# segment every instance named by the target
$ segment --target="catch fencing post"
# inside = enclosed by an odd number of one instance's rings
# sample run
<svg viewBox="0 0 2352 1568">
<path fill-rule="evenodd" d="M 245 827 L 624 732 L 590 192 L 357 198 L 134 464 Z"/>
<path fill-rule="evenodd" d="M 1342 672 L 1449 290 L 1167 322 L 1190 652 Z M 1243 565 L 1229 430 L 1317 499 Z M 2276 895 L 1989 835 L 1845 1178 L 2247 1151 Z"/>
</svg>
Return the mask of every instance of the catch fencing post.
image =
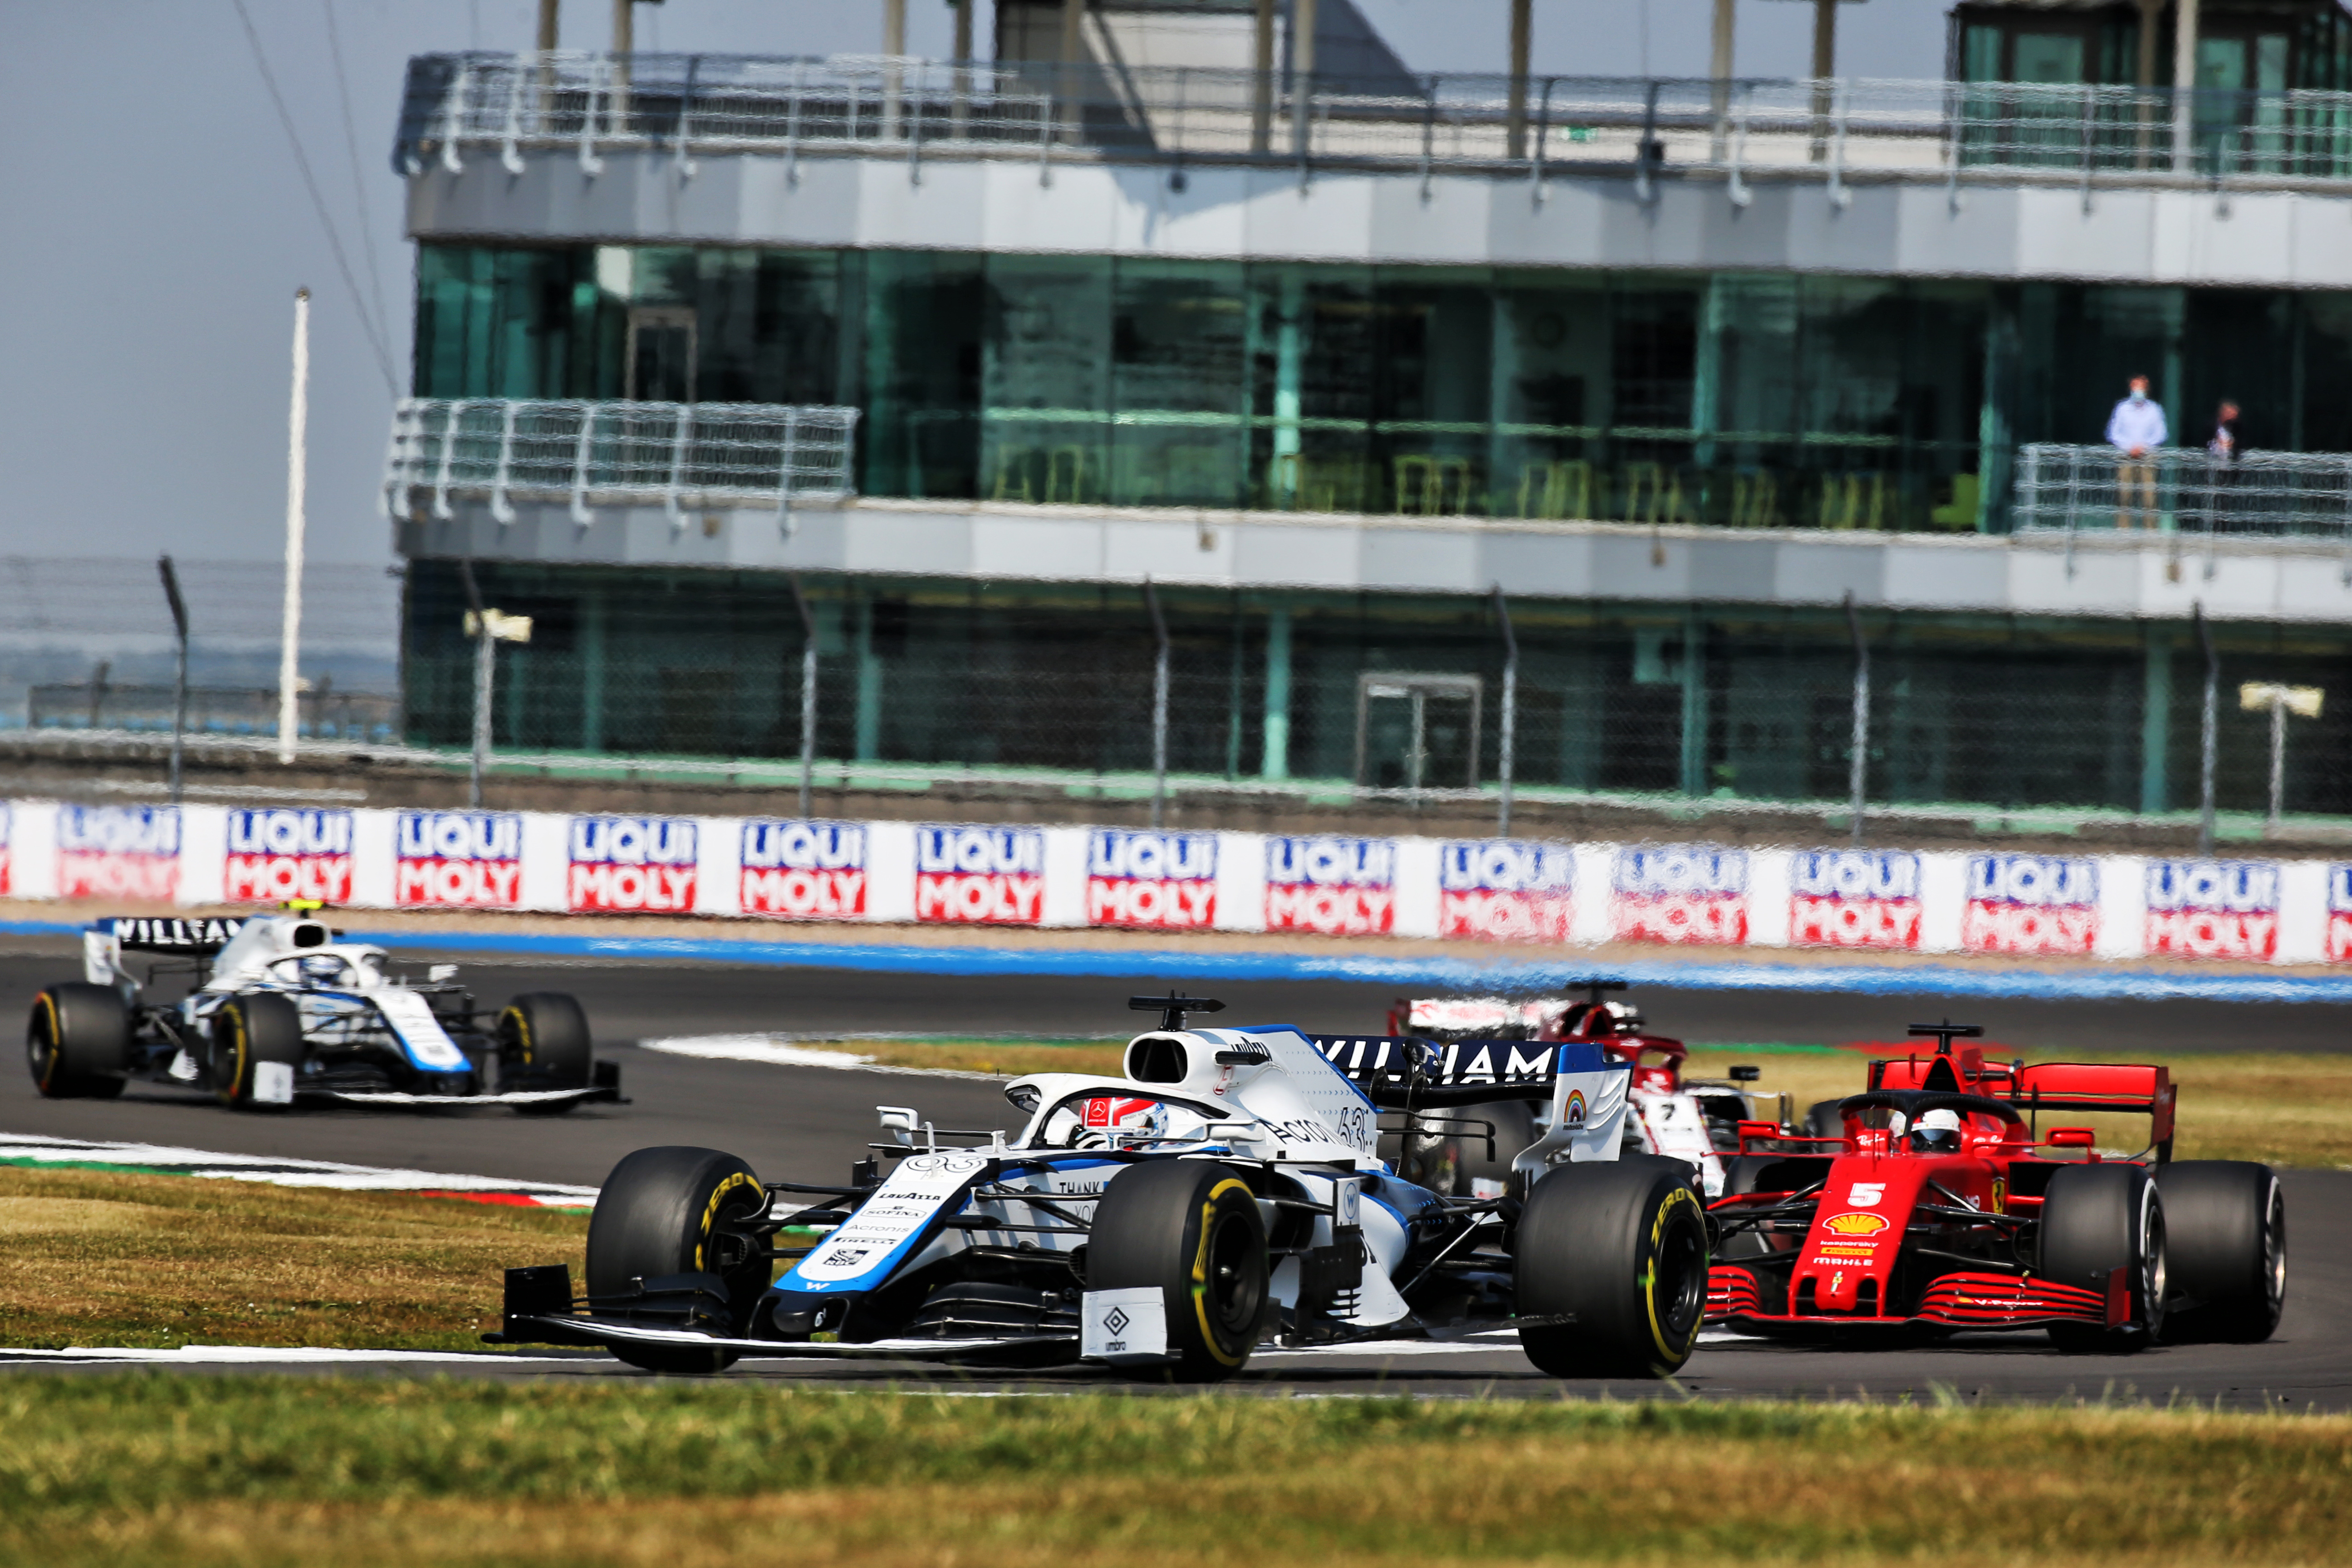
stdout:
<svg viewBox="0 0 2352 1568">
<path fill-rule="evenodd" d="M 1498 742 L 1498 778 L 1500 792 L 1497 835 L 1502 838 L 1509 837 L 1512 807 L 1512 784 L 1515 744 L 1516 695 L 1518 653 L 1513 625 L 1499 583 L 1493 585 L 1493 599 L 1506 649 L 1502 679 L 1500 725 Z"/>
<path fill-rule="evenodd" d="M 159 571 L 175 627 L 176 649 L 173 719 L 169 760 L 169 795 L 173 805 L 182 802 L 183 749 L 187 698 L 188 655 L 188 619 L 172 559 L 166 553 L 159 558 Z"/>
<path fill-rule="evenodd" d="M 2201 612 L 2201 600 L 2193 605 L 2193 623 L 2205 659 L 2206 671 L 2203 689 L 2200 736 L 2200 820 L 2198 852 L 2201 858 L 2211 855 L 2215 824 L 2215 776 L 2217 744 L 2218 658 L 2208 625 Z"/>
<path fill-rule="evenodd" d="M 818 658 L 817 628 L 805 599 L 798 573 L 790 577 L 791 591 L 804 630 L 804 644 L 802 665 L 801 718 L 801 770 L 798 804 L 799 816 L 804 820 L 810 817 L 817 699 Z"/>
<path fill-rule="evenodd" d="M 1170 640 L 1154 586 L 1147 574 L 1143 585 L 1148 610 L 1151 617 L 1156 642 L 1152 728 L 1154 782 L 1151 825 L 1155 832 L 1163 826 L 1167 763 L 1167 717 L 1170 680 Z"/>
<path fill-rule="evenodd" d="M 490 743 L 494 647 L 489 626 L 469 560 L 461 559 L 457 565 L 467 601 L 467 628 L 477 639 L 472 747 L 469 788 L 469 805 L 478 810 L 483 805 L 483 779 Z"/>
<path fill-rule="evenodd" d="M 1870 664 L 1868 648 L 1853 594 L 1849 591 L 1845 596 L 1845 607 L 1855 654 L 1850 770 L 1850 784 L 1853 845 L 1858 847 L 1864 843 L 1866 766 L 1869 719 Z"/>
<path fill-rule="evenodd" d="M 2266 836 L 2275 837 L 2279 829 L 2282 811 L 2286 722 L 2289 712 L 2316 721 L 2323 711 L 2324 689 L 2262 682 L 2246 682 L 2240 689 L 2242 709 L 2251 711 L 2268 710 L 2270 717 L 2270 773 Z"/>
<path fill-rule="evenodd" d="M 288 484 L 277 757 L 281 765 L 294 762 L 299 727 L 298 669 L 306 519 L 307 420 L 309 366 L 309 290 L 297 289 L 289 423 Z"/>
</svg>

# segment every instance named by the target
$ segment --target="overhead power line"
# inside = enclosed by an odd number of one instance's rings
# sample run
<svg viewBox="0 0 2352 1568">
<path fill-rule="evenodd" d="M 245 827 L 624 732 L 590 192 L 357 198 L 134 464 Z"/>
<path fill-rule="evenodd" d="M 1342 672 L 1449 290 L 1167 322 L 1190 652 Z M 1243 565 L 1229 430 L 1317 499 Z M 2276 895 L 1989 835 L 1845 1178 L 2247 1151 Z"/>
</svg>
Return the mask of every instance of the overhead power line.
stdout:
<svg viewBox="0 0 2352 1568">
<path fill-rule="evenodd" d="M 245 0 L 231 0 L 244 28 L 252 53 L 283 128 L 315 211 L 324 229 L 339 271 L 353 302 L 353 307 L 390 395 L 397 400 L 399 389 L 389 350 L 371 318 L 337 227 L 328 209 L 298 132 L 270 68 Z"/>
<path fill-rule="evenodd" d="M 342 115 L 344 137 L 361 234 L 361 247 L 368 275 L 376 338 L 388 348 L 392 338 L 364 184 L 357 145 L 355 118 L 341 46 L 335 0 L 322 0 L 330 50 Z"/>
</svg>

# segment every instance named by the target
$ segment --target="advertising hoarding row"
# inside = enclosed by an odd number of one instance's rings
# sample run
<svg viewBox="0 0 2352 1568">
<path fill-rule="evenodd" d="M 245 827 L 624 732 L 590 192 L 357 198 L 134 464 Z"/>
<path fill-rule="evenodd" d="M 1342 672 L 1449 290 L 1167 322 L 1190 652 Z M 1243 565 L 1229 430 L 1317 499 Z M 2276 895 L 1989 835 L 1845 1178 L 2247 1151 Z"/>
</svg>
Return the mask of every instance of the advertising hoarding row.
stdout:
<svg viewBox="0 0 2352 1568">
<path fill-rule="evenodd" d="M 1100 827 L 457 811 L 103 805 L 20 801 L 0 805 L 0 896 L 194 905 L 312 901 L 344 906 L 1066 928 L 1305 932 L 1335 937 L 1401 936 L 1540 945 L 1634 942 L 2122 958 L 2154 955 L 2273 962 L 2352 962 L 2352 862 L 1856 849 L 1158 831 Z"/>
</svg>

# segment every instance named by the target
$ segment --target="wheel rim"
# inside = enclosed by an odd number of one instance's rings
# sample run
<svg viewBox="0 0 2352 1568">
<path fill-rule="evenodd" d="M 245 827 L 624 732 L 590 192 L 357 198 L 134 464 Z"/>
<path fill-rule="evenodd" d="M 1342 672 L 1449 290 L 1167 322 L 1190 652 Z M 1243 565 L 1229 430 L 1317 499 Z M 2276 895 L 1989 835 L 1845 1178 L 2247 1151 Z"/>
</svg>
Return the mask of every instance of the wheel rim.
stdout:
<svg viewBox="0 0 2352 1568">
<path fill-rule="evenodd" d="M 1208 1249 L 1210 1304 L 1213 1320 L 1227 1337 L 1238 1340 L 1258 1321 L 1265 1286 L 1255 1265 L 1256 1249 L 1255 1230 L 1237 1209 L 1226 1208 L 1214 1218 Z"/>
<path fill-rule="evenodd" d="M 1706 1274 L 1705 1247 L 1695 1226 L 1675 1223 L 1663 1239 L 1654 1260 L 1654 1299 L 1662 1309 L 1659 1324 L 1674 1345 L 1684 1345 L 1695 1331 L 1705 1305 Z"/>
<path fill-rule="evenodd" d="M 47 1089 L 56 1064 L 57 1051 L 43 1023 L 37 1021 L 28 1032 L 26 1045 L 29 1070 L 37 1086 Z"/>
<path fill-rule="evenodd" d="M 2267 1305 L 2274 1320 L 2282 1310 L 2286 1281 L 2287 1260 L 2283 1194 L 2273 1180 L 2265 1213 L 2263 1234 L 2263 1269 Z"/>
<path fill-rule="evenodd" d="M 2141 1228 L 2142 1317 L 2144 1326 L 2153 1331 L 2163 1317 L 2168 1279 L 2164 1226 L 2152 1183 L 2144 1189 Z"/>
</svg>

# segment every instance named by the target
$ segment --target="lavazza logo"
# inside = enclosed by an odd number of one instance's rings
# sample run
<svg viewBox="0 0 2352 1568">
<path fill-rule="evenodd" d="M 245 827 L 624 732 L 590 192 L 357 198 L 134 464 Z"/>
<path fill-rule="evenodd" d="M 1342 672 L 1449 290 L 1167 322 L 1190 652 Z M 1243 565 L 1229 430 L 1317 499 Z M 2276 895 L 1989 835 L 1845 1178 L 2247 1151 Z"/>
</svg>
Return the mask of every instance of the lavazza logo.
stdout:
<svg viewBox="0 0 2352 1568">
<path fill-rule="evenodd" d="M 917 921 L 950 923 L 1037 924 L 1043 918 L 1045 833 L 1037 828 L 938 825 L 918 826 L 915 900 Z"/>
<path fill-rule="evenodd" d="M 1088 834 L 1087 917 L 1089 925 L 1171 929 L 1209 929 L 1215 921 L 1217 842 L 1214 835 L 1095 829 Z"/>
<path fill-rule="evenodd" d="M 401 811 L 395 823 L 394 903 L 410 907 L 518 908 L 520 904 L 522 817 L 513 813 Z"/>
<path fill-rule="evenodd" d="M 1798 945 L 1899 949 L 1916 949 L 1920 933 L 1919 858 L 1912 853 L 1845 849 L 1800 852 L 1793 857 L 1791 879 L 1791 942 Z"/>
<path fill-rule="evenodd" d="M 1966 951 L 2030 955 L 2093 953 L 2098 935 L 2098 868 L 2092 858 L 2011 854 L 1970 856 L 1967 868 L 1967 899 L 1962 916 L 1961 944 Z"/>
<path fill-rule="evenodd" d="M 1749 858 L 1748 851 L 1705 845 L 1628 847 L 1618 850 L 1612 870 L 1614 931 L 1622 940 L 1738 945 L 1747 942 Z"/>
<path fill-rule="evenodd" d="M 235 810 L 228 812 L 224 896 L 230 902 L 275 903 L 299 900 L 340 905 L 350 901 L 352 873 L 352 814 L 348 811 L 280 809 Z"/>
<path fill-rule="evenodd" d="M 603 911 L 689 913 L 696 904 L 698 841 L 696 823 L 685 820 L 616 816 L 588 816 L 571 819 L 568 835 L 567 907 L 574 912 Z"/>
<path fill-rule="evenodd" d="M 742 826 L 740 898 L 744 914 L 789 919 L 835 919 L 862 917 L 866 911 L 866 830 L 858 823 L 792 819 L 746 821 Z"/>
<path fill-rule="evenodd" d="M 1393 931 L 1395 915 L 1394 875 L 1395 846 L 1391 840 L 1347 837 L 1274 837 L 1267 840 L 1265 923 L 1269 931 L 1307 931 L 1327 935 L 1381 934 Z"/>
<path fill-rule="evenodd" d="M 2267 961 L 2275 958 L 2278 936 L 2279 867 L 2270 862 L 2190 860 L 2153 860 L 2147 869 L 2146 948 L 2152 953 Z"/>
<path fill-rule="evenodd" d="M 62 898 L 133 899 L 177 902 L 181 820 L 176 806 L 80 805 L 68 803 L 59 805 L 58 822 L 58 894 Z"/>
<path fill-rule="evenodd" d="M 1574 858 L 1570 846 L 1503 839 L 1444 842 L 1440 848 L 1440 935 L 1503 942 L 1562 943 L 1570 938 Z"/>
</svg>

